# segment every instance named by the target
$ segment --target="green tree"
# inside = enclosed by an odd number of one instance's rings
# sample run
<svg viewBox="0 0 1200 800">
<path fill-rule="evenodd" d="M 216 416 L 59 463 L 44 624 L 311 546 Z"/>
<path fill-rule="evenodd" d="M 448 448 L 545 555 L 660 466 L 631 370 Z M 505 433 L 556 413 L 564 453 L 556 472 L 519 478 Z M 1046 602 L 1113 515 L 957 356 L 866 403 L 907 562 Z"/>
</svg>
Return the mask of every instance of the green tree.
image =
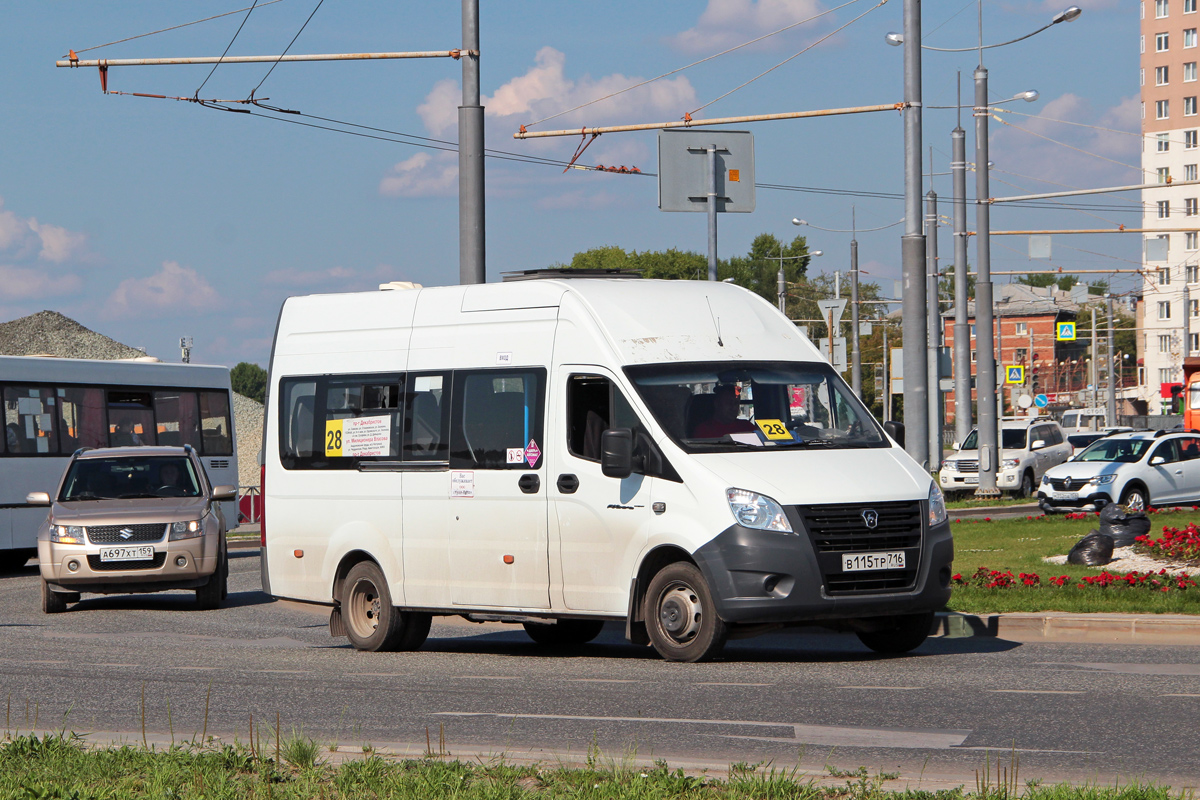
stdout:
<svg viewBox="0 0 1200 800">
<path fill-rule="evenodd" d="M 956 269 L 955 265 L 950 265 L 942 270 L 943 276 L 939 282 L 939 294 L 942 299 L 949 298 L 950 302 L 949 307 L 953 307 L 953 299 L 955 296 L 955 289 Z M 976 276 L 971 273 L 969 262 L 968 265 L 967 286 L 968 298 L 972 301 L 975 297 Z"/>
<path fill-rule="evenodd" d="M 231 382 L 233 391 L 262 403 L 264 399 L 268 376 L 267 371 L 255 364 L 247 362 L 241 362 L 231 370 Z"/>
</svg>

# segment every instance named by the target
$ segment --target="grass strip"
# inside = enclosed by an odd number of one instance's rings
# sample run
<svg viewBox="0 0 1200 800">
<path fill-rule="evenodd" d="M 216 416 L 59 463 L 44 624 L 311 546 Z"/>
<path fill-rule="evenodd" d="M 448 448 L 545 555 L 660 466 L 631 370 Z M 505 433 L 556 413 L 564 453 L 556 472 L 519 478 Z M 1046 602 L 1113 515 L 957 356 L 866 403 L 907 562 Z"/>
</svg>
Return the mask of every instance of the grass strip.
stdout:
<svg viewBox="0 0 1200 800">
<path fill-rule="evenodd" d="M 956 519 L 950 511 L 955 545 L 954 573 L 970 576 L 980 567 L 1003 571 L 1034 573 L 1040 576 L 1042 584 L 1036 587 L 1018 586 L 997 589 L 955 587 L 948 609 L 965 613 L 1060 611 L 1074 613 L 1200 614 L 1200 590 L 1154 592 L 1116 587 L 1077 587 L 1084 577 L 1099 575 L 1101 568 L 1043 562 L 1043 557 L 1066 554 L 1075 543 L 1090 531 L 1099 527 L 1099 518 L 1093 514 L 1084 519 L 1068 519 L 1064 516 L 1030 515 L 1013 519 L 980 520 Z M 1164 527 L 1184 529 L 1189 523 L 1200 523 L 1200 513 L 1187 509 L 1152 514 L 1150 535 L 1157 535 Z M 1070 579 L 1062 588 L 1049 585 L 1049 577 L 1067 575 Z"/>
<path fill-rule="evenodd" d="M 891 792 L 882 786 L 896 775 L 829 769 L 829 774 L 845 781 L 837 786 L 760 764 L 731 765 L 727 779 L 687 774 L 660 761 L 648 769 L 616 763 L 604 766 L 593 748 L 585 768 L 510 765 L 503 763 L 472 763 L 434 758 L 395 760 L 372 754 L 334 766 L 311 757 L 317 750 L 310 741 L 297 748 L 296 737 L 278 746 L 283 760 L 262 756 L 262 751 L 239 745 L 178 745 L 161 750 L 130 746 L 90 749 L 75 734 L 20 735 L 0 745 L 0 797 L 45 800 L 106 800 L 110 798 L 190 800 L 324 798 L 379 798 L 485 800 L 577 798 L 636 800 L 754 798 L 814 800 L 1154 800 L 1191 800 L 1192 794 L 1145 782 L 1118 786 L 1018 783 L 1015 770 L 991 777 L 988 765 L 976 779 L 974 792 L 965 788 L 931 791 L 909 788 Z"/>
</svg>

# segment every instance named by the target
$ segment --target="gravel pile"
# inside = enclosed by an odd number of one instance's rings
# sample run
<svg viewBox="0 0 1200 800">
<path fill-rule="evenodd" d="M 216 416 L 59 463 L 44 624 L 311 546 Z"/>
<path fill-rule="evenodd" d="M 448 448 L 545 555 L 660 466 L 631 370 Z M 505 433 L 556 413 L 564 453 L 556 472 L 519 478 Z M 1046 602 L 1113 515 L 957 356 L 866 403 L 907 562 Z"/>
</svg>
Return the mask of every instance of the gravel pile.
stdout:
<svg viewBox="0 0 1200 800">
<path fill-rule="evenodd" d="M 67 358 L 79 358 L 107 360 L 144 357 L 145 353 L 89 329 L 75 321 L 55 311 L 45 310 L 35 314 L 0 324 L 0 355 L 15 355 L 19 356 L 46 355 Z"/>
<path fill-rule="evenodd" d="M 239 468 L 239 484 L 243 486 L 258 486 L 260 482 L 260 472 L 258 462 L 258 453 L 261 448 L 264 422 L 264 406 L 253 399 L 234 393 L 233 412 L 235 429 L 237 433 L 237 456 Z"/>
</svg>

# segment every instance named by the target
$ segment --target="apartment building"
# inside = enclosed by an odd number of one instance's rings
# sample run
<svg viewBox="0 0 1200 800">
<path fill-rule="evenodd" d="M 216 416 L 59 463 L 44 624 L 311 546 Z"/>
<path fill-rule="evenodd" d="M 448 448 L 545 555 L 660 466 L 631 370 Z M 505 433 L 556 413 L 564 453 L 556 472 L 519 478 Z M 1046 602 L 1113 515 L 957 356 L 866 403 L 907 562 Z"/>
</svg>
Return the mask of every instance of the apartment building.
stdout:
<svg viewBox="0 0 1200 800">
<path fill-rule="evenodd" d="M 1161 406 L 1162 385 L 1182 381 L 1182 358 L 1200 353 L 1200 185 L 1143 191 L 1143 228 L 1163 231 L 1145 234 L 1144 251 L 1143 303 L 1139 311 L 1139 353 L 1141 396 L 1153 414 Z M 1145 182 L 1166 184 L 1200 180 L 1200 123 L 1198 65 L 1200 54 L 1198 0 L 1143 0 L 1141 7 L 1141 30 L 1142 164 Z"/>
</svg>

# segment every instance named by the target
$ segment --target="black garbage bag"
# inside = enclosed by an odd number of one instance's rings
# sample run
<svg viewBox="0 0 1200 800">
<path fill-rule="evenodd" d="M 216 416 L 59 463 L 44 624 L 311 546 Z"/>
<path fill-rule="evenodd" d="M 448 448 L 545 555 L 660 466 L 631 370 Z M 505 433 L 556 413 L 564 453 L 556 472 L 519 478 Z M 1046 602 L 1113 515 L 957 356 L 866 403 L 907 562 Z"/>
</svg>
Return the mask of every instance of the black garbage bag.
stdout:
<svg viewBox="0 0 1200 800">
<path fill-rule="evenodd" d="M 1133 545 L 1136 537 L 1147 534 L 1151 526 L 1151 522 L 1145 512 L 1133 510 L 1117 504 L 1111 504 L 1102 509 L 1100 516 L 1100 532 L 1111 536 L 1114 540 L 1114 547 L 1127 547 Z"/>
<path fill-rule="evenodd" d="M 1067 558 L 1068 563 L 1079 565 L 1100 566 L 1111 563 L 1114 546 L 1114 537 L 1094 529 L 1079 541 L 1069 552 Z"/>
</svg>

